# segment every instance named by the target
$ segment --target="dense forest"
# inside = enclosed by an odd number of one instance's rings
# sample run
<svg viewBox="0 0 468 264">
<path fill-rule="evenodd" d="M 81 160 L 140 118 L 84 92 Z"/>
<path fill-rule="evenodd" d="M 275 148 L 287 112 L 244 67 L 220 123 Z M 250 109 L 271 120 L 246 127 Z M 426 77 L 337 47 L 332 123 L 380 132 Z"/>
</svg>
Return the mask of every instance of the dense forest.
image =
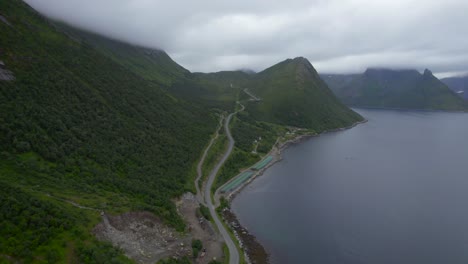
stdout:
<svg viewBox="0 0 468 264">
<path fill-rule="evenodd" d="M 193 190 L 192 179 L 194 175 L 193 166 L 217 124 L 217 118 L 210 108 L 175 97 L 153 82 L 148 81 L 105 56 L 87 44 L 75 41 L 60 33 L 46 20 L 20 0 L 0 2 L 0 11 L 10 25 L 0 22 L 0 45 L 1 49 L 0 58 L 15 75 L 15 81 L 0 81 L 0 181 L 9 183 L 9 187 L 17 189 L 18 199 L 7 196 L 2 200 L 0 222 L 7 221 L 9 229 L 2 228 L 0 242 L 0 252 L 11 252 L 12 256 L 24 259 L 42 255 L 39 241 L 31 240 L 27 251 L 11 250 L 12 246 L 26 242 L 29 238 L 27 232 L 24 237 L 18 235 L 31 214 L 39 210 L 19 214 L 22 210 L 20 206 L 46 208 L 55 216 L 53 222 L 42 223 L 50 227 L 41 242 L 48 241 L 65 232 L 74 223 L 89 223 L 96 213 L 82 213 L 83 219 L 70 207 L 65 215 L 48 203 L 55 197 L 75 201 L 100 210 L 119 212 L 127 210 L 149 210 L 179 230 L 184 230 L 184 224 L 170 199 L 188 190 Z M 57 256 L 64 257 L 66 247 L 62 247 Z M 93 241 L 88 233 L 84 238 Z M 8 241 L 14 236 L 16 241 Z"/>
<path fill-rule="evenodd" d="M 270 150 L 279 135 L 285 132 L 284 125 L 304 127 L 317 131 L 347 125 L 361 119 L 358 115 L 340 104 L 309 68 L 305 75 L 299 71 L 304 64 L 291 64 L 299 67 L 275 67 L 258 74 L 247 73 L 239 71 L 211 73 L 191 73 L 176 63 L 163 51 L 139 47 L 72 29 L 59 23 L 47 20 L 20 0 L 0 1 L 0 59 L 14 75 L 14 80 L 0 80 L 0 227 L 0 262 L 53 263 L 71 262 L 82 263 L 130 263 L 121 251 L 104 242 L 97 241 L 90 231 L 100 220 L 100 211 L 114 214 L 135 210 L 146 210 L 154 213 L 167 224 L 182 232 L 187 230 L 172 200 L 188 190 L 194 192 L 195 164 L 218 124 L 220 113 L 233 112 L 237 101 L 242 101 L 248 108 L 234 117 L 231 126 L 236 145 L 234 152 L 221 171 L 215 186 L 220 185 L 245 167 L 252 165 Z M 247 88 L 259 95 L 263 101 L 254 102 L 242 91 Z M 217 153 L 209 153 L 204 172 L 217 161 Z M 214 149 L 222 152 L 226 138 L 222 131 Z M 161 263 L 189 263 L 190 259 L 170 260 Z"/>
<path fill-rule="evenodd" d="M 342 104 L 328 87 L 321 79 L 316 71 L 307 59 L 300 57 L 293 59 L 288 59 L 277 64 L 263 71 L 256 74 L 248 84 L 248 89 L 261 99 L 260 103 L 249 105 L 248 110 L 254 119 L 262 121 L 290 126 L 312 129 L 317 132 L 321 132 L 328 129 L 337 128 L 350 125 L 358 121 L 364 120 L 361 116 Z"/>
</svg>

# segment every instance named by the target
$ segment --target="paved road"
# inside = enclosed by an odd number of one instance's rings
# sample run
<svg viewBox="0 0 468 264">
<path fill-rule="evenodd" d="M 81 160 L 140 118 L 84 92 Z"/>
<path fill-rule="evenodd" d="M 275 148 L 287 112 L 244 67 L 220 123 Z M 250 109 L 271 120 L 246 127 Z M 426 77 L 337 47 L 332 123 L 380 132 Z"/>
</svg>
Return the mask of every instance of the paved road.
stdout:
<svg viewBox="0 0 468 264">
<path fill-rule="evenodd" d="M 246 88 L 242 90 L 254 100 L 257 101 L 261 101 L 261 99 L 253 94 Z"/>
<path fill-rule="evenodd" d="M 236 113 L 244 110 L 244 106 L 242 105 L 242 109 L 236 112 L 230 114 L 226 119 L 224 125 L 225 132 L 229 141 L 228 147 L 221 160 L 210 173 L 205 189 L 205 202 L 209 209 L 210 213 L 222 236 L 229 250 L 229 264 L 239 264 L 239 252 L 234 242 L 226 229 L 219 218 L 215 210 L 215 207 L 211 198 L 211 189 L 215 178 L 220 169 L 230 155 L 233 149 L 234 145 L 234 140 L 232 136 L 229 128 L 229 124 L 232 117 Z"/>
<path fill-rule="evenodd" d="M 205 149 L 203 154 L 197 166 L 197 177 L 195 181 L 196 191 L 197 191 L 197 195 L 196 195 L 199 202 L 205 205 L 204 200 L 203 194 L 200 190 L 199 182 L 202 176 L 202 167 L 205 160 L 208 152 L 211 147 L 216 139 L 217 139 L 219 135 L 219 131 L 222 126 L 224 117 L 221 117 L 219 123 L 219 127 L 217 128 L 215 136 L 213 137 L 209 143 L 209 144 Z"/>
</svg>

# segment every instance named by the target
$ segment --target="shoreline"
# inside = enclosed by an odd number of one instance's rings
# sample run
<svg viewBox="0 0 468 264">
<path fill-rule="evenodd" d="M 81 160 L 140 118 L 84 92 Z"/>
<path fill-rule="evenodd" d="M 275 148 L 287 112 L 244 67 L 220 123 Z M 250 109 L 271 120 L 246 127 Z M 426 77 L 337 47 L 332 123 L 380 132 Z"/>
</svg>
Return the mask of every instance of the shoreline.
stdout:
<svg viewBox="0 0 468 264">
<path fill-rule="evenodd" d="M 380 107 L 364 106 L 360 106 L 346 105 L 350 108 L 353 109 L 360 109 L 379 110 L 385 110 L 404 111 L 410 111 L 425 112 L 429 112 L 448 113 L 468 113 L 468 109 L 466 110 L 448 110 L 436 109 L 432 109 L 404 108 L 400 108 L 394 107 L 396 108 L 388 107 Z"/>
<path fill-rule="evenodd" d="M 297 135 L 293 138 L 281 143 L 277 141 L 269 152 L 264 156 L 272 156 L 273 160 L 263 168 L 255 173 L 251 178 L 241 185 L 235 190 L 226 195 L 220 195 L 219 192 L 222 186 L 215 191 L 216 201 L 221 196 L 225 197 L 229 204 L 230 205 L 233 199 L 246 187 L 252 182 L 263 174 L 271 167 L 282 160 L 282 152 L 292 145 L 301 143 L 313 137 L 317 137 L 325 134 L 347 130 L 368 122 L 365 118 L 364 120 L 356 122 L 349 126 L 345 127 L 322 131 L 322 133 Z M 269 259 L 270 255 L 263 245 L 247 229 L 241 225 L 237 216 L 229 207 L 223 210 L 223 219 L 230 227 L 240 244 L 246 258 L 247 263 L 252 263 L 251 258 L 255 259 L 255 263 L 270 263 Z M 225 219 L 226 211 L 229 215 L 229 219 Z M 255 258 L 260 255 L 261 257 L 261 261 Z M 235 225 L 229 224 L 231 223 L 235 223 Z"/>
<path fill-rule="evenodd" d="M 237 189 L 228 194 L 225 198 L 230 202 L 234 199 L 237 194 L 239 193 L 248 185 L 272 166 L 278 162 L 282 161 L 282 151 L 286 150 L 289 146 L 301 143 L 309 138 L 318 137 L 325 134 L 329 133 L 338 132 L 350 129 L 355 127 L 358 125 L 363 124 L 369 121 L 365 119 L 362 121 L 358 121 L 349 126 L 345 127 L 328 130 L 324 130 L 323 132 L 314 134 L 307 134 L 299 135 L 282 143 L 277 146 L 278 142 L 275 143 L 270 151 L 264 156 L 272 156 L 274 159 L 270 163 L 260 170 L 259 170 L 248 180 L 244 183 L 240 185 Z M 214 193 L 218 196 L 223 196 L 219 194 L 219 190 L 222 186 Z"/>
</svg>

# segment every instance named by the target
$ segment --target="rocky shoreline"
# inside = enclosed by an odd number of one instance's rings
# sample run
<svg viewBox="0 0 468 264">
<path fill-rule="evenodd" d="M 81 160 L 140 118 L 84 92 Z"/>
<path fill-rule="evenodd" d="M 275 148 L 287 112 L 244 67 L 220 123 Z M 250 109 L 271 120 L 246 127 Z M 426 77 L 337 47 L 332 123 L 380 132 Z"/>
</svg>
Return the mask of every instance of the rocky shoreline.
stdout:
<svg viewBox="0 0 468 264">
<path fill-rule="evenodd" d="M 245 259 L 247 263 L 256 264 L 264 264 L 269 263 L 269 256 L 265 249 L 258 241 L 255 236 L 251 234 L 246 228 L 242 226 L 236 216 L 229 208 L 222 209 L 221 215 L 226 224 L 228 224 L 230 228 L 233 232 L 240 243 L 240 246 L 243 250 L 245 254 Z"/>
</svg>

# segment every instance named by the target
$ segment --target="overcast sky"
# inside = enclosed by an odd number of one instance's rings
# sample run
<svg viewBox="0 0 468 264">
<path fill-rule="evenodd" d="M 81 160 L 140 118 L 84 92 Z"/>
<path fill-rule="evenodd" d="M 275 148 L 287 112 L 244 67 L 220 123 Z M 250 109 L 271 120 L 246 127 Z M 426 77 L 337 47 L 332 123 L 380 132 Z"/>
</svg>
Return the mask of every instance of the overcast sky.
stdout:
<svg viewBox="0 0 468 264">
<path fill-rule="evenodd" d="M 318 71 L 324 73 L 350 73 L 361 72 L 368 67 L 377 67 L 431 69 L 438 77 L 468 72 L 468 0 L 290 0 L 284 1 L 260 0 L 237 0 L 233 1 L 213 0 L 25 0 L 39 11 L 53 18 L 62 20 L 76 26 L 122 40 L 145 46 L 163 49 L 174 59 L 189 70 L 206 72 L 247 68 L 259 71 L 287 58 L 302 56 L 308 58 Z"/>
</svg>

